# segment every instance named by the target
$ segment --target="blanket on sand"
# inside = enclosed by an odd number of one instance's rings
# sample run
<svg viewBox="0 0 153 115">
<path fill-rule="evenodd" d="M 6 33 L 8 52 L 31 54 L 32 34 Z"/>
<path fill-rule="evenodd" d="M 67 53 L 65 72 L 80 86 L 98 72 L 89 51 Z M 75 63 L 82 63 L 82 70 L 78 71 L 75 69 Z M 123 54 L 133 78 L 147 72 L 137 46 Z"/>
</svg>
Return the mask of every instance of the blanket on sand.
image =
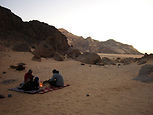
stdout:
<svg viewBox="0 0 153 115">
<path fill-rule="evenodd" d="M 71 86 L 68 84 L 66 85 L 65 85 L 62 87 L 50 87 L 52 88 L 49 87 L 41 88 L 37 90 L 23 91 L 25 90 L 18 88 L 20 87 L 12 88 L 8 89 L 11 91 L 21 92 L 31 94 L 42 94 L 52 91 L 64 88 L 64 87 Z"/>
</svg>

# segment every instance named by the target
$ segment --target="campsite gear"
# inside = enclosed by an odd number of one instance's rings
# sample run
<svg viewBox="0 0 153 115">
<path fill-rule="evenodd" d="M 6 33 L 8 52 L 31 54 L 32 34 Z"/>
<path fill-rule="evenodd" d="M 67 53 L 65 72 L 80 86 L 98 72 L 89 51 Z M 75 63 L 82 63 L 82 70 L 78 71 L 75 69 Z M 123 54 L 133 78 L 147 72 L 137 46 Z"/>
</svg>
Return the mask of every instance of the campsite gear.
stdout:
<svg viewBox="0 0 153 115">
<path fill-rule="evenodd" d="M 48 92 L 60 89 L 62 89 L 62 88 L 70 86 L 68 83 L 67 85 L 65 85 L 61 87 L 53 87 L 47 88 L 47 87 L 39 92 L 37 93 L 42 94 L 43 94 Z"/>
<path fill-rule="evenodd" d="M 24 90 L 26 91 L 29 91 L 34 89 L 35 87 L 34 86 L 34 82 L 32 81 L 28 81 L 30 82 L 24 83 L 23 87 L 19 88 Z"/>
<path fill-rule="evenodd" d="M 12 94 L 8 94 L 8 97 L 12 97 Z"/>
<path fill-rule="evenodd" d="M 43 83 L 41 81 L 39 85 L 41 87 L 43 87 Z"/>
</svg>

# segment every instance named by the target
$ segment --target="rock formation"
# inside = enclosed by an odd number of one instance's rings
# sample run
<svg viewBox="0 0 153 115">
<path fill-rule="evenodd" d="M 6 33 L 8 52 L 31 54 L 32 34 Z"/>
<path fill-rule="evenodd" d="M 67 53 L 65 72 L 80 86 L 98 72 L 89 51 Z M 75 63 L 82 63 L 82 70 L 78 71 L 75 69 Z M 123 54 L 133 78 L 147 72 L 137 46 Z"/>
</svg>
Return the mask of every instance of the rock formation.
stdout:
<svg viewBox="0 0 153 115">
<path fill-rule="evenodd" d="M 73 46 L 73 47 L 82 51 L 83 52 L 87 52 L 104 53 L 121 54 L 142 54 L 136 50 L 133 46 L 125 44 L 123 44 L 112 39 L 102 42 L 95 40 L 90 37 L 87 37 L 85 40 L 83 37 L 74 35 L 66 30 L 64 29 L 59 29 L 59 31 L 61 31 L 68 39 L 68 41 L 69 45 Z"/>
<path fill-rule="evenodd" d="M 57 52 L 63 55 L 65 54 L 69 47 L 67 40 L 67 38 L 53 26 L 51 26 L 45 23 L 35 20 L 28 22 L 23 22 L 21 18 L 12 13 L 11 10 L 5 8 L 0 6 L 0 44 L 2 44 L 16 51 L 29 51 L 30 46 L 31 47 L 35 47 L 37 55 L 39 55 L 43 57 L 48 57 L 53 56 L 54 52 Z"/>
<path fill-rule="evenodd" d="M 67 50 L 67 54 L 68 58 L 76 59 L 80 54 L 81 56 L 81 54 L 80 50 L 72 48 L 69 48 L 68 52 Z"/>
<path fill-rule="evenodd" d="M 57 61 L 64 61 L 64 56 L 56 52 L 57 53 L 55 53 L 53 58 Z"/>
<path fill-rule="evenodd" d="M 151 65 L 147 64 L 147 65 L 142 66 L 137 77 L 135 78 L 134 79 L 134 80 L 138 80 L 144 82 L 153 82 L 153 65 Z"/>
<path fill-rule="evenodd" d="M 101 60 L 100 56 L 95 53 L 84 52 L 84 53 L 80 55 L 75 59 L 84 63 L 91 64 L 97 64 L 101 62 Z"/>
<path fill-rule="evenodd" d="M 148 54 L 146 52 L 142 58 L 136 58 L 136 60 L 138 64 L 139 65 L 147 63 L 149 61 L 153 61 L 153 54 Z"/>
</svg>

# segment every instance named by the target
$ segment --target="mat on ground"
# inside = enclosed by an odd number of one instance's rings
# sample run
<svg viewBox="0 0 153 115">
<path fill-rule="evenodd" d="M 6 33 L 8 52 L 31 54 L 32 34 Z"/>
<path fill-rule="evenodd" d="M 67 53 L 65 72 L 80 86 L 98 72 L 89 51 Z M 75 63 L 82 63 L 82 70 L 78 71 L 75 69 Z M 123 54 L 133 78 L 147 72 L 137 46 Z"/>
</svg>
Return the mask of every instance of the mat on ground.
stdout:
<svg viewBox="0 0 153 115">
<path fill-rule="evenodd" d="M 31 94 L 42 94 L 52 91 L 64 88 L 65 87 L 71 86 L 68 84 L 66 85 L 65 85 L 62 87 L 55 87 L 49 88 L 50 87 L 42 88 L 41 88 L 37 90 L 33 90 L 27 91 L 24 90 L 19 88 L 20 87 L 12 88 L 8 89 L 11 91 L 21 92 Z"/>
</svg>

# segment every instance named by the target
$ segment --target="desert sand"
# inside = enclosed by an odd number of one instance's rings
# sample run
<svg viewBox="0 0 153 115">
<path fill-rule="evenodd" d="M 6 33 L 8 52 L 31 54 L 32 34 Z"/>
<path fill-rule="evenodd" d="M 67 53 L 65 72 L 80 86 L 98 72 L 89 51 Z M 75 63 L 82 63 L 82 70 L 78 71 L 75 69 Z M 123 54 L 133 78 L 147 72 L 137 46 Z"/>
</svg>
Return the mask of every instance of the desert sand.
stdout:
<svg viewBox="0 0 153 115">
<path fill-rule="evenodd" d="M 118 67 L 114 65 L 99 66 L 95 65 L 90 66 L 89 64 L 81 65 L 80 62 L 68 59 L 64 61 L 56 61 L 52 59 L 44 59 L 40 62 L 32 61 L 32 54 L 23 52 L 14 52 L 10 51 L 8 52 L 0 52 L 0 94 L 4 95 L 6 98 L 0 99 L 0 115 L 153 115 L 153 83 L 143 83 L 132 79 L 137 76 L 142 65 L 138 65 L 135 63 L 128 65 L 122 65 Z M 52 75 L 52 69 L 57 68 L 63 76 L 66 84 L 70 84 L 70 86 L 59 90 L 57 90 L 43 94 L 28 94 L 10 91 L 8 89 L 18 86 L 23 80 L 23 76 L 28 69 L 32 69 L 35 76 L 39 76 L 40 80 L 43 81 L 50 78 Z M 9 68 L 10 65 L 14 65 L 21 62 L 26 64 L 26 69 L 23 71 L 17 71 Z M 10 79 L 16 80 L 13 83 L 3 84 L 2 81 Z M 7 97 L 9 93 L 12 94 L 12 97 Z M 153 62 L 149 62 L 147 63 L 153 64 Z M 3 74 L 4 71 L 7 74 Z"/>
</svg>

